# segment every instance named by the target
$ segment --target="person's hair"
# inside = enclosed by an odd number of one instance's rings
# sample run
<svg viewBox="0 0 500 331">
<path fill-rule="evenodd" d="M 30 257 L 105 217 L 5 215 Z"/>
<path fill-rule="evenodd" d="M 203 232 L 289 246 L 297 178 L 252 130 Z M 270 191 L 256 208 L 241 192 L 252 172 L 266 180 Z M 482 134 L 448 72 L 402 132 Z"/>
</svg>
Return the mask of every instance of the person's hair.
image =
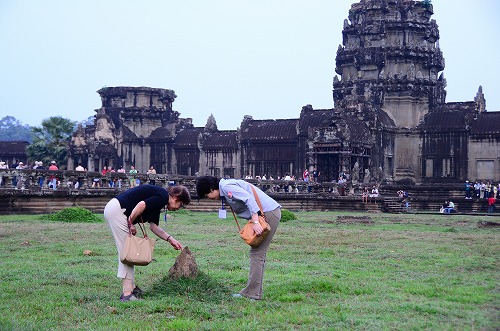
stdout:
<svg viewBox="0 0 500 331">
<path fill-rule="evenodd" d="M 221 180 L 216 177 L 212 176 L 202 176 L 197 179 L 196 185 L 196 189 L 199 199 L 203 198 L 209 193 L 213 190 L 218 190 L 219 188 L 219 181 Z"/>
<path fill-rule="evenodd" d="M 191 201 L 190 193 L 186 187 L 182 185 L 178 185 L 176 186 L 172 186 L 168 188 L 168 192 L 170 196 L 178 198 L 184 205 L 188 205 Z"/>
</svg>

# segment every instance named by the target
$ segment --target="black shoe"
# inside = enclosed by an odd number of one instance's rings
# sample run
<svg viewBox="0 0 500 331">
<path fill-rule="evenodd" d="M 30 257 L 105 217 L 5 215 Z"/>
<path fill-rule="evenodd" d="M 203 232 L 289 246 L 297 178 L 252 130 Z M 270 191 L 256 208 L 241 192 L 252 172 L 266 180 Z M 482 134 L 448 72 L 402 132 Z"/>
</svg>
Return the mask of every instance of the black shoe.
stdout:
<svg viewBox="0 0 500 331">
<path fill-rule="evenodd" d="M 138 298 L 132 293 L 129 295 L 125 296 L 124 297 L 123 292 L 120 297 L 120 301 L 123 302 L 125 302 L 139 300 L 139 298 Z"/>
<path fill-rule="evenodd" d="M 133 290 L 132 293 L 133 295 L 137 297 L 141 297 L 143 294 L 142 288 L 141 290 L 140 288 L 136 286 Z"/>
</svg>

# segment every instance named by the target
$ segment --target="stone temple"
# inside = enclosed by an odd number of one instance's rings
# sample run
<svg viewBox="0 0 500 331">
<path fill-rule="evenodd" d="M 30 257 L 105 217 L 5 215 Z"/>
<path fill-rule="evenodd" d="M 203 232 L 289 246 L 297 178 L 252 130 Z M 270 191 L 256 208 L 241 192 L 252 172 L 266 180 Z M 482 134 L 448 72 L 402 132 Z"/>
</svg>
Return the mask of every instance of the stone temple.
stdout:
<svg viewBox="0 0 500 331">
<path fill-rule="evenodd" d="M 94 125 L 78 129 L 70 145 L 68 169 L 73 169 L 79 162 L 92 171 L 99 171 L 105 165 L 129 169 L 132 164 L 143 173 L 153 164 L 159 174 L 198 175 L 208 174 L 220 177 L 270 176 L 276 177 L 292 174 L 299 178 L 304 169 L 319 169 L 321 182 L 336 180 L 341 172 L 364 182 L 450 183 L 467 180 L 500 180 L 500 112 L 488 112 L 481 85 L 473 101 L 446 103 L 445 61 L 439 46 L 439 30 L 436 21 L 432 19 L 433 8 L 429 1 L 387 0 L 363 0 L 352 5 L 342 31 L 343 41 L 337 50 L 335 73 L 333 80 L 333 109 L 315 109 L 310 105 L 303 106 L 298 118 L 257 120 L 245 115 L 238 130 L 218 131 L 214 116 L 209 116 L 205 127 L 194 127 L 191 119 L 181 118 L 172 106 L 176 96 L 173 90 L 144 87 L 107 87 L 99 90 L 103 106 L 96 110 Z"/>
</svg>

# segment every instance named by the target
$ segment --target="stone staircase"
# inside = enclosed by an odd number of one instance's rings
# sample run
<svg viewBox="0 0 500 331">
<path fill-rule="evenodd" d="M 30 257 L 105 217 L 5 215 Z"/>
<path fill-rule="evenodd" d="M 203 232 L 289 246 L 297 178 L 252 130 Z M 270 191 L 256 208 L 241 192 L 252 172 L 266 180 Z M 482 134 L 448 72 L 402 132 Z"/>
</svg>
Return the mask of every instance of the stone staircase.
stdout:
<svg viewBox="0 0 500 331">
<path fill-rule="evenodd" d="M 377 201 L 373 202 L 365 203 L 364 206 L 364 210 L 369 213 L 373 213 L 380 212 L 382 211 L 383 201 L 384 200 L 378 199 Z"/>
<path fill-rule="evenodd" d="M 411 202 L 411 198 L 409 201 L 408 207 L 404 204 L 401 203 L 401 199 L 398 197 L 385 197 L 383 200 L 382 208 L 384 212 L 397 213 L 406 213 L 411 211 L 412 207 Z"/>
</svg>

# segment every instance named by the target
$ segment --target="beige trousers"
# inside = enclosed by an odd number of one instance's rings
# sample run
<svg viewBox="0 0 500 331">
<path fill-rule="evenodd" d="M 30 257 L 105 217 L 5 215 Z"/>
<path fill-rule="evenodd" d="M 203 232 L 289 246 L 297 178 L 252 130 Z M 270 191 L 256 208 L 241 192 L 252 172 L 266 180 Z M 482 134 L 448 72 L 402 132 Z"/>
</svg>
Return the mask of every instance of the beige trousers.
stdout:
<svg viewBox="0 0 500 331">
<path fill-rule="evenodd" d="M 255 248 L 251 247 L 249 255 L 250 257 L 250 271 L 247 286 L 239 292 L 240 294 L 246 297 L 258 300 L 262 299 L 264 270 L 267 252 L 270 244 L 279 224 L 281 217 L 281 208 L 276 209 L 265 213 L 266 219 L 270 225 L 271 231 L 261 244 Z"/>
<path fill-rule="evenodd" d="M 115 240 L 117 250 L 118 254 L 118 268 L 117 277 L 124 278 L 132 280 L 132 284 L 134 284 L 134 266 L 123 264 L 120 260 L 120 253 L 124 245 L 127 236 L 129 232 L 127 221 L 127 217 L 124 213 L 125 209 L 121 207 L 119 202 L 116 198 L 112 198 L 107 204 L 104 209 L 104 217 L 110 229 Z"/>
</svg>

